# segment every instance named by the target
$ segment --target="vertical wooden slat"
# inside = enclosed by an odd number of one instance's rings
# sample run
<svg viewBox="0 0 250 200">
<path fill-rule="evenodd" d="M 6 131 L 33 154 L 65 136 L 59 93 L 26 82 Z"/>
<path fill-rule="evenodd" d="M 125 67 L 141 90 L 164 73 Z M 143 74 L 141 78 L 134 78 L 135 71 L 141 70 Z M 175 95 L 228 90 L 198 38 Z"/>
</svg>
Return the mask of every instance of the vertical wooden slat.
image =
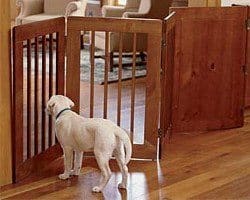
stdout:
<svg viewBox="0 0 250 200">
<path fill-rule="evenodd" d="M 250 29 L 248 29 L 247 33 L 246 44 L 247 42 L 246 47 L 246 65 L 248 68 L 248 73 L 247 71 L 248 76 L 246 76 L 246 86 L 245 90 L 246 88 L 245 101 L 245 105 L 246 107 L 250 107 Z M 250 19 L 250 6 L 248 6 L 248 19 Z"/>
<path fill-rule="evenodd" d="M 35 41 L 35 58 L 34 62 L 35 66 L 35 72 L 34 79 L 35 79 L 34 86 L 34 150 L 35 156 L 38 152 L 38 92 L 39 86 L 38 84 L 39 78 L 38 74 L 39 70 L 39 66 L 38 46 L 38 39 L 36 36 Z"/>
<path fill-rule="evenodd" d="M 90 117 L 92 118 L 94 114 L 94 73 L 95 63 L 94 59 L 95 49 L 95 31 L 91 31 L 91 50 L 90 54 L 91 52 L 90 59 L 91 64 L 90 85 Z"/>
<path fill-rule="evenodd" d="M 79 113 L 80 105 L 80 31 L 77 31 L 69 29 L 67 31 L 67 58 L 66 83 L 66 94 L 75 104 L 76 105 L 72 108 L 75 112 Z M 68 23 L 70 23 L 70 19 L 69 18 Z"/>
<path fill-rule="evenodd" d="M 117 106 L 117 124 L 119 127 L 121 120 L 121 96 L 122 84 L 121 80 L 122 82 L 122 59 L 123 43 L 123 35 L 120 31 L 119 36 L 119 61 L 118 78 L 118 89 Z"/>
<path fill-rule="evenodd" d="M 105 64 L 104 85 L 104 99 L 103 114 L 103 118 L 106 119 L 107 119 L 107 108 L 108 92 L 108 73 L 109 65 L 108 67 L 110 57 L 109 56 L 109 44 L 110 40 L 109 36 L 109 32 L 105 32 Z"/>
<path fill-rule="evenodd" d="M 57 46 L 56 44 L 57 49 L 56 50 L 57 54 L 56 63 L 56 93 L 59 94 L 64 95 L 65 93 L 65 28 L 66 27 L 62 26 L 60 32 L 57 32 L 56 34 L 56 38 Z"/>
<path fill-rule="evenodd" d="M 16 33 L 16 28 L 14 28 L 13 31 L 13 121 L 12 138 L 13 166 L 12 164 L 13 170 L 13 179 L 14 183 L 19 177 L 19 173 L 18 175 L 17 168 L 22 164 L 23 160 L 23 66 L 23 43 L 21 42 L 17 42 L 15 41 Z"/>
<path fill-rule="evenodd" d="M 46 114 L 45 110 L 46 102 L 46 36 L 42 36 L 42 106 L 41 104 L 42 112 L 42 118 L 41 133 L 42 147 L 41 147 L 43 152 L 45 150 L 45 146 L 46 134 L 45 135 L 46 128 L 45 130 L 46 122 Z"/>
<path fill-rule="evenodd" d="M 56 35 L 56 94 L 59 94 L 64 95 L 65 93 L 65 55 L 65 28 L 66 27 L 62 26 L 60 32 L 57 32 Z M 55 142 L 58 143 L 56 136 L 55 137 Z"/>
<path fill-rule="evenodd" d="M 134 115 L 135 99 L 135 80 L 136 64 L 136 45 L 137 35 L 135 32 L 133 35 L 133 59 L 132 72 L 132 76 L 131 93 L 131 109 L 130 124 L 131 140 L 132 141 L 133 141 L 134 129 Z"/>
<path fill-rule="evenodd" d="M 31 43 L 29 38 L 27 41 L 27 158 L 31 158 Z"/>
<path fill-rule="evenodd" d="M 53 93 L 53 34 L 49 34 L 49 97 L 51 97 Z M 52 118 L 53 117 L 49 116 L 49 120 L 48 135 L 48 145 L 49 147 L 52 146 L 53 139 L 52 130 Z"/>
</svg>

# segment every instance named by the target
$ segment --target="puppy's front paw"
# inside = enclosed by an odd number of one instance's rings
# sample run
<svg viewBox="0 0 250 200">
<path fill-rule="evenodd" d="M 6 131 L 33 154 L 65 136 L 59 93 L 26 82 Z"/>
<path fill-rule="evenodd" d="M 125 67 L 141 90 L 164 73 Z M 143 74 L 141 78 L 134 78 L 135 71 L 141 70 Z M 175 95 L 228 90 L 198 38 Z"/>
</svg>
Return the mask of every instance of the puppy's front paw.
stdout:
<svg viewBox="0 0 250 200">
<path fill-rule="evenodd" d="M 122 189 L 126 189 L 127 188 L 126 184 L 122 183 L 119 183 L 118 186 L 118 188 Z"/>
<path fill-rule="evenodd" d="M 69 174 L 62 173 L 64 174 L 60 174 L 59 177 L 58 175 L 59 179 L 64 180 L 69 178 Z"/>
<path fill-rule="evenodd" d="M 80 172 L 80 170 L 71 170 L 70 175 L 73 176 L 79 176 Z"/>
<path fill-rule="evenodd" d="M 92 188 L 92 191 L 97 193 L 102 191 L 101 190 L 98 186 L 96 186 Z"/>
</svg>

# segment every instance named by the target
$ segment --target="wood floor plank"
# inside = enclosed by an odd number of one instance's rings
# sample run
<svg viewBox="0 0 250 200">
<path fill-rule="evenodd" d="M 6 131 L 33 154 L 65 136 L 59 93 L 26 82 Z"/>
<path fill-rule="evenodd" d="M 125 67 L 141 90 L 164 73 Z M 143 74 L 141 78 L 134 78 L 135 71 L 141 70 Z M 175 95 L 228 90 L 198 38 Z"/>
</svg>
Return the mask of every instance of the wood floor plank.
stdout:
<svg viewBox="0 0 250 200">
<path fill-rule="evenodd" d="M 190 199 L 216 199 L 219 195 L 221 199 L 250 199 L 250 188 L 249 190 L 250 182 L 250 175 L 243 177 L 233 181 L 227 184 L 221 186 L 209 191 L 210 192 L 203 193 L 199 195 L 193 197 Z"/>
<path fill-rule="evenodd" d="M 57 176 L 53 176 L 53 177 L 46 178 L 39 181 L 34 182 L 27 184 L 25 184 L 19 187 L 15 188 L 8 189 L 2 192 L 1 193 L 1 199 L 11 198 L 15 198 L 17 199 L 22 197 L 23 198 L 25 193 L 30 193 L 28 194 L 29 198 L 31 196 L 31 192 L 39 190 L 41 190 L 41 188 L 50 187 L 50 188 L 56 185 L 61 183 L 61 181 Z M 87 167 L 88 168 L 82 168 L 80 174 L 85 174 L 96 171 L 95 169 Z"/>
<path fill-rule="evenodd" d="M 128 191 L 118 190 L 117 186 L 121 179 L 116 162 L 111 160 L 110 165 L 113 172 L 111 179 L 102 194 L 95 194 L 91 192 L 91 188 L 98 183 L 100 177 L 100 173 L 94 158 L 85 158 L 83 164 L 83 172 L 79 177 L 64 181 L 57 179 L 57 174 L 62 172 L 62 158 L 52 163 L 44 170 L 44 174 L 37 174 L 24 184 L 19 184 L 1 188 L 0 199 L 103 199 L 137 199 L 141 200 L 146 199 L 213 199 L 250 199 L 250 191 L 249 187 L 250 183 L 250 108 L 245 115 L 245 125 L 241 128 L 228 130 L 208 132 L 174 134 L 172 139 L 166 147 L 161 161 L 157 162 L 133 161 L 129 162 L 129 182 Z M 53 177 L 39 181 L 35 181 L 34 177 L 39 178 L 48 173 Z M 124 105 L 124 109 L 128 105 Z"/>
<path fill-rule="evenodd" d="M 250 175 L 250 157 L 249 159 L 245 159 L 239 162 L 233 163 L 227 166 L 224 166 L 218 169 L 206 172 L 201 174 L 181 181 L 166 187 L 161 188 L 161 193 L 162 197 L 170 199 L 187 199 L 222 186 L 240 178 Z M 158 197 L 159 191 L 155 191 L 148 194 L 147 197 L 150 199 L 155 199 Z"/>
</svg>

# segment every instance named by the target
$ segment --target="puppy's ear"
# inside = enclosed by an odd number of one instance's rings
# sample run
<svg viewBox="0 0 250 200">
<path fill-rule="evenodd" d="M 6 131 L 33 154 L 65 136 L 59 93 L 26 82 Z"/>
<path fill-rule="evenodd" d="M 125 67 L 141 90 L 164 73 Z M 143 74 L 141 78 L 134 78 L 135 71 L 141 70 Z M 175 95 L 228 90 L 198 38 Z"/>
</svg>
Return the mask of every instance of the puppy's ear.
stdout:
<svg viewBox="0 0 250 200">
<path fill-rule="evenodd" d="M 75 105 L 73 101 L 67 97 L 70 109 L 71 108 L 75 106 L 73 105 Z"/>
<path fill-rule="evenodd" d="M 55 102 L 49 102 L 47 105 L 47 109 L 46 110 L 49 115 L 52 115 L 54 111 Z"/>
</svg>

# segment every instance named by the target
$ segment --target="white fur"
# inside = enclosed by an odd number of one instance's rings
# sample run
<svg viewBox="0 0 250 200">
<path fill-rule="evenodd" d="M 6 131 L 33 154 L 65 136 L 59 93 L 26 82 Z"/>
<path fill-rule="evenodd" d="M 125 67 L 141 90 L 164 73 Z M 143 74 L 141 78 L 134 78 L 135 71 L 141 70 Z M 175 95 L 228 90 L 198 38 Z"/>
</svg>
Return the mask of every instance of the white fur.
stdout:
<svg viewBox="0 0 250 200">
<path fill-rule="evenodd" d="M 102 175 L 99 185 L 94 187 L 91 191 L 95 192 L 101 192 L 111 177 L 111 171 L 109 167 L 109 161 L 112 155 L 116 158 L 118 164 L 122 174 L 122 181 L 119 185 L 119 188 L 126 188 L 127 184 L 128 170 L 127 165 L 131 158 L 132 150 L 130 139 L 125 131 L 109 120 L 97 118 L 84 118 L 70 110 L 63 111 L 55 122 L 55 129 L 57 138 L 63 149 L 64 155 L 64 166 L 65 168 L 64 173 L 59 175 L 59 179 L 66 179 L 70 177 L 70 175 L 79 175 L 81 167 L 83 152 L 94 151 L 94 153 Z M 64 109 L 73 107 L 74 103 L 67 97 L 60 95 L 56 95 L 51 97 L 47 104 L 47 112 L 56 117 L 59 112 Z M 73 151 L 75 154 L 74 165 L 74 169 L 72 169 L 73 157 Z M 124 148 L 125 146 L 126 154 Z"/>
</svg>

